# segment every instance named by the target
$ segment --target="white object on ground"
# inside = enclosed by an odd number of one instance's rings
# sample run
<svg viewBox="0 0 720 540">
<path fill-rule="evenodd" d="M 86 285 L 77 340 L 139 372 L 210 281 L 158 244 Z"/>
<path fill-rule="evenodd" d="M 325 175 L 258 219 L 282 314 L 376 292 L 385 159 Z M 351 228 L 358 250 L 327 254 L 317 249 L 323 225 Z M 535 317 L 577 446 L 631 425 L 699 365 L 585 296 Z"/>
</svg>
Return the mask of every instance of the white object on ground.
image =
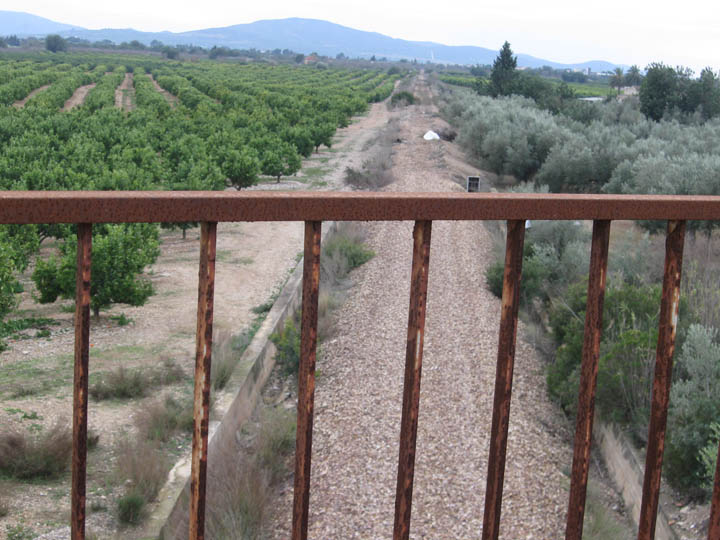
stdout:
<svg viewBox="0 0 720 540">
<path fill-rule="evenodd" d="M 425 134 L 423 138 L 426 140 L 439 140 L 440 138 L 438 134 L 431 130 L 430 130 L 425 133 Z"/>
</svg>

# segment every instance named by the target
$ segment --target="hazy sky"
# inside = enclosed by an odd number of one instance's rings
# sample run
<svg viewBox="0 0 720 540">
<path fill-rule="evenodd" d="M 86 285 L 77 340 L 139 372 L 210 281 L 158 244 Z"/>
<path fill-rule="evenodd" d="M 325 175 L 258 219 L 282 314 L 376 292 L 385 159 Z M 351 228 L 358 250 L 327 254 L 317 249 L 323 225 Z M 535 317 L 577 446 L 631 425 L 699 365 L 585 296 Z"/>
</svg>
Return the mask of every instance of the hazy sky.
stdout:
<svg viewBox="0 0 720 540">
<path fill-rule="evenodd" d="M 362 30 L 373 31 L 402 39 L 431 41 L 452 45 L 472 45 L 498 49 L 506 39 L 510 42 L 514 51 L 565 63 L 599 60 L 638 65 L 642 68 L 653 60 L 672 65 L 687 65 L 698 71 L 707 65 L 720 70 L 720 7 L 709 0 L 641 0 L 599 0 L 595 2 L 580 2 L 576 0 L 440 0 L 433 2 L 422 0 L 307 0 L 302 2 L 287 0 L 254 0 L 236 1 L 206 0 L 189 2 L 160 0 L 127 0 L 110 2 L 94 0 L 0 0 L 0 9 L 25 11 L 57 21 L 93 29 L 106 27 L 123 28 L 129 27 L 146 31 L 182 31 L 252 22 L 261 19 L 300 17 L 323 19 Z"/>
</svg>

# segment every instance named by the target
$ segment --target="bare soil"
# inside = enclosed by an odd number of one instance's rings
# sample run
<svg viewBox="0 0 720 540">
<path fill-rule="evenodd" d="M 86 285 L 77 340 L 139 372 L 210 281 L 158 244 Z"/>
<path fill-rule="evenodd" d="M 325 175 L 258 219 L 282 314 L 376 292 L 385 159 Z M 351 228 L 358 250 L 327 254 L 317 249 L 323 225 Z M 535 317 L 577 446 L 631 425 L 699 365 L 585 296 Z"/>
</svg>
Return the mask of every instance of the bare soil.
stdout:
<svg viewBox="0 0 720 540">
<path fill-rule="evenodd" d="M 17 101 L 12 105 L 17 108 L 23 108 L 28 101 L 34 96 L 50 87 L 52 85 L 45 85 L 34 90 L 27 96 L 22 100 Z"/>
<path fill-rule="evenodd" d="M 148 74 L 149 77 L 156 90 L 167 100 L 169 104 L 173 107 L 177 106 L 178 98 L 172 94 L 161 87 L 154 78 L 152 74 Z"/>
<path fill-rule="evenodd" d="M 115 95 L 115 107 L 128 111 L 135 109 L 135 91 L 133 83 L 133 73 L 126 73 L 123 81 L 116 90 Z"/>
<path fill-rule="evenodd" d="M 87 95 L 98 83 L 93 83 L 91 84 L 82 86 L 77 89 L 71 97 L 67 100 L 62 109 L 64 111 L 68 111 L 74 108 L 83 104 Z"/>
</svg>

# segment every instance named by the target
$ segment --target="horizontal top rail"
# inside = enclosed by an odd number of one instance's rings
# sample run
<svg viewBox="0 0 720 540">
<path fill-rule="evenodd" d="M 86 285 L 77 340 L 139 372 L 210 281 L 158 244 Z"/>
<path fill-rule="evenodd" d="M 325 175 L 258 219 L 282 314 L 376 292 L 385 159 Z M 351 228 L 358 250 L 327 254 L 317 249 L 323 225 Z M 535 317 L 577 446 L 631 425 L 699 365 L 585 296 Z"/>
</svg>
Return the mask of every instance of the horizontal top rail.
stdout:
<svg viewBox="0 0 720 540">
<path fill-rule="evenodd" d="M 191 221 L 312 221 L 479 220 L 538 219 L 571 220 L 589 219 L 610 220 L 664 219 L 720 220 L 720 196 L 632 195 L 527 194 L 505 193 L 457 193 L 313 192 L 292 192 L 118 191 L 42 191 L 0 191 L 0 224 L 62 223 L 180 222 Z"/>
</svg>

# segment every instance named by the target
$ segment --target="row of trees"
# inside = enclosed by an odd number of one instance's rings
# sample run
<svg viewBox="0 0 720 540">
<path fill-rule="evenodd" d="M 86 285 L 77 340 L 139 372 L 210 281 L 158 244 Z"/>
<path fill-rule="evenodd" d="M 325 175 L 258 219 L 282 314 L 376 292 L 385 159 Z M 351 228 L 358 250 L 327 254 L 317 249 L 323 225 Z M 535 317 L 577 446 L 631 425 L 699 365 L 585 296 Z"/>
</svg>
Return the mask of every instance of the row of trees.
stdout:
<svg viewBox="0 0 720 540">
<path fill-rule="evenodd" d="M 637 65 L 631 66 L 626 73 L 620 67 L 616 68 L 609 81 L 610 86 L 619 89 L 626 86 L 640 86 L 639 98 L 641 112 L 650 119 L 658 121 L 665 116 L 683 114 L 688 116 L 696 115 L 706 120 L 720 115 L 720 77 L 711 69 L 705 67 L 698 78 L 694 78 L 694 72 L 688 68 L 673 68 L 660 63 L 652 63 L 647 67 L 644 77 Z M 522 72 L 517 69 L 517 58 L 513 54 L 509 43 L 505 42 L 494 62 L 487 81 L 480 77 L 476 80 L 476 88 L 481 95 L 499 96 L 520 95 L 531 98 L 541 106 L 556 113 L 561 111 L 562 107 L 557 106 L 558 99 L 566 99 L 574 97 L 567 86 L 555 86 L 528 72 Z"/>
<path fill-rule="evenodd" d="M 348 124 L 352 115 L 362 112 L 380 89 L 391 91 L 396 76 L 381 71 L 345 70 L 258 66 L 201 65 L 191 66 L 123 57 L 127 65 L 110 64 L 119 57 L 94 57 L 94 66 L 85 62 L 72 66 L 37 61 L 34 76 L 52 73 L 53 84 L 22 108 L 0 107 L 0 189 L 53 190 L 91 189 L 110 190 L 219 190 L 231 185 L 240 188 L 253 184 L 262 174 L 277 178 L 297 172 L 302 158 L 323 145 L 330 146 L 337 127 Z M 124 225 L 94 228 L 92 308 L 96 313 L 114 302 L 143 303 L 152 289 L 138 274 L 157 257 L 157 226 Z M 44 238 L 59 239 L 59 255 L 37 261 L 33 275 L 41 302 L 73 295 L 74 233 L 72 226 L 0 227 L 0 251 L 4 256 L 0 271 L 0 315 L 4 316 L 13 308 L 18 287 L 16 276 L 25 269 Z M 114 107 L 114 90 L 129 69 L 134 72 L 137 109 L 128 113 Z M 85 105 L 63 113 L 59 106 L 78 86 L 91 80 L 98 83 L 86 98 Z M 28 62 L 0 62 L 0 96 L 5 86 L 21 79 L 13 76 L 28 69 Z M 178 95 L 179 103 L 173 107 L 153 86 L 151 71 L 159 82 Z"/>
</svg>

